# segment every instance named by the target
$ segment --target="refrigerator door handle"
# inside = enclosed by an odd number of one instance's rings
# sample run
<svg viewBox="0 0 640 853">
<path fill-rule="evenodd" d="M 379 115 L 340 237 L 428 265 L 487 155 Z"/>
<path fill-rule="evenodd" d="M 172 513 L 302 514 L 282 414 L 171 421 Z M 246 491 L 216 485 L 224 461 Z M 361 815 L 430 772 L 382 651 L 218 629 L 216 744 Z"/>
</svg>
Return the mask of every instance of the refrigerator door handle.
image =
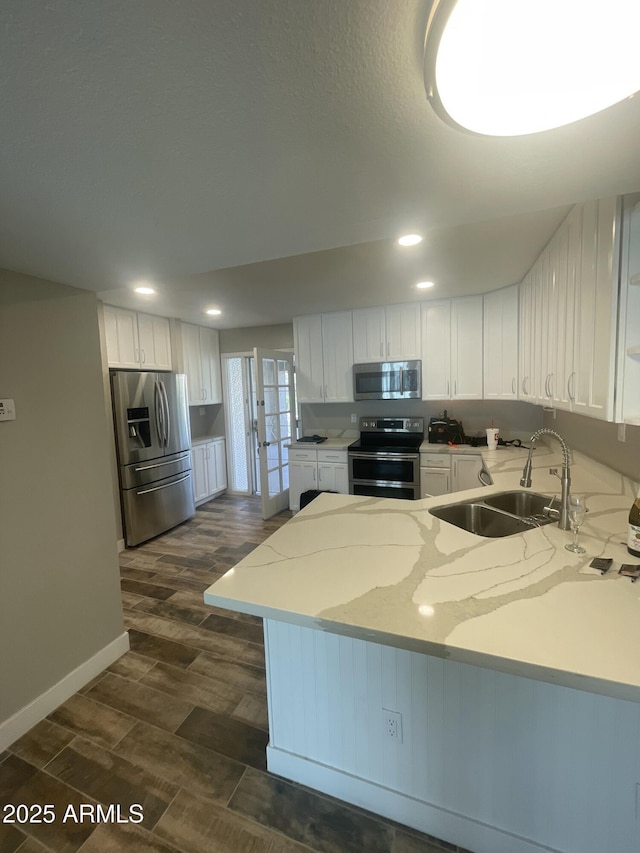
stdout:
<svg viewBox="0 0 640 853">
<path fill-rule="evenodd" d="M 173 482 L 136 492 L 136 495 L 142 495 L 150 493 L 159 491 L 173 486 L 183 482 L 191 476 L 190 472 L 185 475 L 185 476 L 178 480 L 173 481 Z"/>
<path fill-rule="evenodd" d="M 168 398 L 165 383 L 161 380 L 158 381 L 161 389 L 164 411 L 164 443 L 165 447 L 168 446 L 170 438 L 170 430 L 171 426 L 170 421 L 170 414 Z"/>
<path fill-rule="evenodd" d="M 164 434 L 165 430 L 164 423 L 164 409 L 162 395 L 159 381 L 155 379 L 154 388 L 154 402 L 156 418 L 156 427 L 159 444 L 164 446 Z"/>
</svg>

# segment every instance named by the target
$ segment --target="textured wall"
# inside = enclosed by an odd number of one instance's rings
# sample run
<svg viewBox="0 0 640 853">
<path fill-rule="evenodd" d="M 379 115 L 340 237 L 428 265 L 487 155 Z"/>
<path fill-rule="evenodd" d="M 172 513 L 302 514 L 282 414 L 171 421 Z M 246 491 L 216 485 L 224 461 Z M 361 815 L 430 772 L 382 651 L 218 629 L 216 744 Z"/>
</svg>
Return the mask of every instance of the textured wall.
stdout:
<svg viewBox="0 0 640 853">
<path fill-rule="evenodd" d="M 108 426 L 102 381 L 97 306 L 95 294 L 0 270 L 0 395 L 15 399 L 17 420 L 0 423 L 0 468 L 2 475 L 0 506 L 0 723 L 6 720 L 122 634 L 123 630 L 116 548 L 116 531 L 109 460 Z"/>
</svg>

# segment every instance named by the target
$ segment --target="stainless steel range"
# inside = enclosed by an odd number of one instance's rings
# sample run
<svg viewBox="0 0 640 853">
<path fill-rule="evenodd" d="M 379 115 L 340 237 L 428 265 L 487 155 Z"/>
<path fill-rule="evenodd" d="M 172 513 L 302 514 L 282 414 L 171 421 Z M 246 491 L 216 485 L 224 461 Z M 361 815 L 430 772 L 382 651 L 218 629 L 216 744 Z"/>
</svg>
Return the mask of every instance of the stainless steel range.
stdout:
<svg viewBox="0 0 640 853">
<path fill-rule="evenodd" d="M 418 499 L 420 495 L 420 468 L 419 449 L 424 437 L 424 418 L 387 418 L 363 417 L 359 419 L 360 439 L 350 445 L 348 449 L 349 471 L 349 493 L 357 495 L 411 499 Z"/>
</svg>

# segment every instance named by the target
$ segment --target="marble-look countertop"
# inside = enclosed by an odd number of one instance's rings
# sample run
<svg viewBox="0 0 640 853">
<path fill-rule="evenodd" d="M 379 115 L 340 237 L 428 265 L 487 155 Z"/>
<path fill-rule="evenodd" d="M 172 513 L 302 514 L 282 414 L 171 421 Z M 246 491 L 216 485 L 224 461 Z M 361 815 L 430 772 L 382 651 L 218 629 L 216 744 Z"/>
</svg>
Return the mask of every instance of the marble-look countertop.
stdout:
<svg viewBox="0 0 640 853">
<path fill-rule="evenodd" d="M 580 556 L 564 550 L 572 535 L 553 524 L 494 540 L 466 532 L 431 515 L 429 508 L 518 487 L 527 450 L 500 446 L 493 451 L 478 447 L 495 485 L 414 502 L 323 493 L 204 592 L 205 602 L 213 605 L 620 698 L 640 702 L 640 584 L 618 575 L 621 562 L 633 562 L 625 547 L 628 512 L 638 485 L 581 454 L 573 453 L 572 492 L 586 496 L 589 513 L 579 536 L 588 553 Z M 549 466 L 561 466 L 561 454 L 541 444 L 534 454 L 533 491 L 550 495 L 559 493 L 559 480 L 548 473 Z M 605 576 L 587 565 L 595 556 L 613 557 L 614 567 Z"/>
<path fill-rule="evenodd" d="M 201 444 L 208 443 L 212 441 L 225 438 L 225 435 L 211 435 L 209 436 L 202 436 L 195 438 L 191 438 L 191 447 L 196 446 Z"/>
</svg>

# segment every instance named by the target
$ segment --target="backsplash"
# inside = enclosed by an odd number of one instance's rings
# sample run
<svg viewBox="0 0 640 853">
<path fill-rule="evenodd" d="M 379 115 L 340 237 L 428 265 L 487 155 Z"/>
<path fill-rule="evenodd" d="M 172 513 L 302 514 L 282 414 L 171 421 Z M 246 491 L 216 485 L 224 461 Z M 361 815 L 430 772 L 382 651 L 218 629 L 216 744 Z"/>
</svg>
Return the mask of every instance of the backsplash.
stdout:
<svg viewBox="0 0 640 853">
<path fill-rule="evenodd" d="M 520 439 L 524 441 L 537 429 L 543 425 L 542 411 L 539 407 L 516 401 L 446 401 L 437 404 L 414 400 L 404 402 L 396 401 L 374 401 L 332 404 L 301 404 L 300 408 L 303 434 L 316 433 L 333 437 L 355 437 L 359 435 L 357 422 L 351 423 L 351 414 L 355 414 L 358 418 L 364 416 L 386 416 L 423 417 L 425 421 L 425 431 L 429 418 L 440 416 L 446 407 L 448 416 L 460 420 L 467 436 L 484 436 L 486 428 L 494 425 L 500 429 L 500 436 L 505 440 Z"/>
<path fill-rule="evenodd" d="M 618 425 L 593 418 L 562 411 L 544 413 L 544 425 L 559 432 L 572 450 L 576 450 L 628 477 L 634 481 L 640 481 L 640 426 L 626 425 L 625 442 L 618 441 Z"/>
<path fill-rule="evenodd" d="M 214 435 L 225 435 L 224 409 L 222 404 L 213 404 L 204 406 L 193 406 L 189 407 L 189 411 L 191 431 L 191 439 L 203 438 Z"/>
</svg>

